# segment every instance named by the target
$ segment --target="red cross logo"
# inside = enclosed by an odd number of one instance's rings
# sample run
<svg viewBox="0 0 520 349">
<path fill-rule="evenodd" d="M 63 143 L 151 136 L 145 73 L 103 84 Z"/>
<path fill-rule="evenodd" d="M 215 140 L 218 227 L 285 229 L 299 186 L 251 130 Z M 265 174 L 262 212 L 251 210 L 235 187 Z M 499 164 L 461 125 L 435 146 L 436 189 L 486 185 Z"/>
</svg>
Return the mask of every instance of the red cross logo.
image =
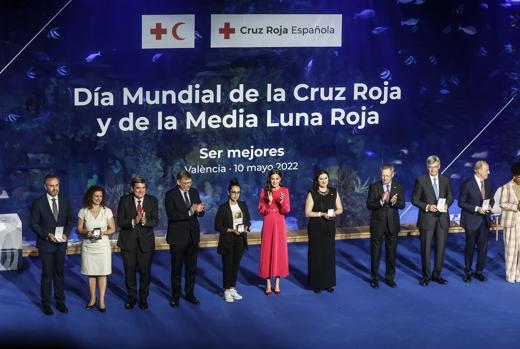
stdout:
<svg viewBox="0 0 520 349">
<path fill-rule="evenodd" d="M 229 22 L 225 22 L 223 27 L 218 29 L 220 34 L 224 34 L 224 39 L 229 39 L 231 34 L 234 34 L 235 32 L 235 28 L 231 27 Z"/>
<path fill-rule="evenodd" d="M 162 35 L 164 35 L 168 32 L 167 31 L 164 27 L 163 29 L 161 23 L 157 23 L 156 22 L 155 27 L 150 30 L 150 34 L 155 35 L 155 39 L 157 40 L 161 40 L 162 39 Z"/>
</svg>

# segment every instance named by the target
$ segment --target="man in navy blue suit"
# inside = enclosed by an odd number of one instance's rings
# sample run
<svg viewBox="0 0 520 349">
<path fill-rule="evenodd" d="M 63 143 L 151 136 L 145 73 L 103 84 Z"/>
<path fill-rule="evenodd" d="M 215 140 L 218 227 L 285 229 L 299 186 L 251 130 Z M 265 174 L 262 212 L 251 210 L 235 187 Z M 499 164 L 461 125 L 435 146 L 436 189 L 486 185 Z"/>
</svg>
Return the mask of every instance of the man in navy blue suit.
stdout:
<svg viewBox="0 0 520 349">
<path fill-rule="evenodd" d="M 30 219 L 30 229 L 37 234 L 37 245 L 42 264 L 41 287 L 41 297 L 42 311 L 47 315 L 53 315 L 50 303 L 53 281 L 54 283 L 54 292 L 57 310 L 63 313 L 67 313 L 68 309 L 65 303 L 64 286 L 64 262 L 67 246 L 67 240 L 73 225 L 73 214 L 69 199 L 63 195 L 59 193 L 59 189 L 60 179 L 55 175 L 47 175 L 44 180 L 45 194 L 35 199 L 32 204 Z"/>
<path fill-rule="evenodd" d="M 470 283 L 472 276 L 472 263 L 474 250 L 476 244 L 478 253 L 477 258 L 476 272 L 473 276 L 480 281 L 487 281 L 483 271 L 486 259 L 488 235 L 491 222 L 490 215 L 494 202 L 492 189 L 488 179 L 489 173 L 489 166 L 485 160 L 478 160 L 474 166 L 474 176 L 466 180 L 461 186 L 458 204 L 462 208 L 461 219 L 461 225 L 465 230 L 466 240 L 464 253 L 465 263 L 464 276 L 463 280 Z M 488 200 L 487 205 L 483 205 L 485 200 Z"/>
</svg>

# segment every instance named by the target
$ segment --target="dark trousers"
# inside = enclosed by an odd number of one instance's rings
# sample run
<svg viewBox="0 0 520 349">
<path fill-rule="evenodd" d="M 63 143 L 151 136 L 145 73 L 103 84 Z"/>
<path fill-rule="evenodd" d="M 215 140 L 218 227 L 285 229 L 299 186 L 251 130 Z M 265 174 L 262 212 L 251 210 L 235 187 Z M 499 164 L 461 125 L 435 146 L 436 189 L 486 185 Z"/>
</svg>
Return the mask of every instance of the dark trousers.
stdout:
<svg viewBox="0 0 520 349">
<path fill-rule="evenodd" d="M 487 253 L 487 249 L 489 228 L 483 219 L 482 224 L 476 230 L 470 231 L 465 231 L 466 238 L 464 254 L 465 262 L 465 274 L 470 275 L 472 271 L 472 264 L 475 244 L 477 248 L 477 258 L 476 273 L 482 273 L 485 265 Z"/>
<path fill-rule="evenodd" d="M 371 276 L 372 280 L 379 280 L 379 266 L 380 262 L 383 238 L 385 242 L 385 253 L 386 263 L 385 280 L 393 280 L 395 276 L 395 263 L 397 248 L 398 232 L 390 232 L 388 226 L 385 230 L 375 231 L 371 231 L 370 241 L 371 261 Z"/>
<path fill-rule="evenodd" d="M 194 296 L 194 288 L 197 264 L 197 258 L 198 244 L 190 243 L 185 245 L 170 245 L 170 249 L 172 266 L 171 276 L 172 292 L 172 297 L 174 301 L 178 301 L 181 293 L 181 284 L 182 268 L 185 264 L 185 296 L 190 297 Z"/>
<path fill-rule="evenodd" d="M 135 301 L 137 293 L 137 284 L 136 275 L 138 271 L 140 275 L 139 292 L 139 297 L 142 301 L 146 301 L 149 293 L 150 276 L 151 272 L 152 258 L 153 251 L 143 252 L 139 247 L 134 251 L 121 250 L 125 273 L 125 283 L 128 294 L 128 299 L 131 301 Z"/>
<path fill-rule="evenodd" d="M 233 237 L 233 245 L 231 250 L 227 254 L 222 255 L 223 271 L 223 288 L 227 289 L 236 287 L 236 283 L 237 279 L 240 262 L 244 252 L 244 240 L 242 236 Z"/>
<path fill-rule="evenodd" d="M 439 221 L 435 223 L 434 229 L 420 230 L 421 247 L 422 273 L 423 277 L 428 278 L 431 276 L 435 278 L 440 277 L 442 270 L 446 244 L 448 233 L 448 228 L 441 228 Z M 430 256 L 431 250 L 432 239 L 435 239 L 435 257 L 433 274 L 431 274 Z"/>
<path fill-rule="evenodd" d="M 53 252 L 40 252 L 40 256 L 42 264 L 41 285 L 41 302 L 43 306 L 49 306 L 52 292 L 52 285 L 54 281 L 54 295 L 57 304 L 62 304 L 65 302 L 64 287 L 64 267 L 65 251 L 57 250 Z"/>
</svg>

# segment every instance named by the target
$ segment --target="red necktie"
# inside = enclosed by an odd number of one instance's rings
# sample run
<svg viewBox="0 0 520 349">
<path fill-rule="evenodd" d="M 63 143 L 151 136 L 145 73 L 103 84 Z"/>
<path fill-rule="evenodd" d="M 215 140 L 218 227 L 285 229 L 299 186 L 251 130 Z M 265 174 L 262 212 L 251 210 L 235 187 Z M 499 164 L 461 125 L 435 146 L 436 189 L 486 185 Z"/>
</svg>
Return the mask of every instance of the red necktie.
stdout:
<svg viewBox="0 0 520 349">
<path fill-rule="evenodd" d="M 142 211 L 141 200 L 138 200 L 137 207 L 137 214 L 140 215 L 142 214 Z"/>
</svg>

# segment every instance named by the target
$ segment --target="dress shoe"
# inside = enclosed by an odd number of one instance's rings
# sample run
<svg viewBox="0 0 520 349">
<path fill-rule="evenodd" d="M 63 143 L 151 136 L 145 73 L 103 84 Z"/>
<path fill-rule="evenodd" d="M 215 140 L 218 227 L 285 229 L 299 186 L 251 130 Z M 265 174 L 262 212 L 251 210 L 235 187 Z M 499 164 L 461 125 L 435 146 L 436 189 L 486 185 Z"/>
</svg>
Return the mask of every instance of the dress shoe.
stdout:
<svg viewBox="0 0 520 349">
<path fill-rule="evenodd" d="M 430 281 L 430 279 L 425 277 L 423 277 L 420 281 L 420 285 L 423 286 L 428 286 L 428 285 Z"/>
<path fill-rule="evenodd" d="M 370 286 L 375 289 L 379 288 L 379 281 L 374 279 L 372 279 L 370 283 Z"/>
<path fill-rule="evenodd" d="M 321 293 L 321 289 L 319 288 L 315 288 L 313 289 L 314 293 L 318 294 Z"/>
<path fill-rule="evenodd" d="M 107 309 L 106 306 L 103 308 L 98 305 L 98 309 L 101 313 L 105 313 Z"/>
<path fill-rule="evenodd" d="M 471 282 L 471 274 L 465 274 L 463 278 L 463 281 L 467 283 Z"/>
<path fill-rule="evenodd" d="M 57 310 L 62 313 L 68 313 L 68 311 L 69 311 L 67 306 L 63 303 L 58 303 L 56 306 Z"/>
<path fill-rule="evenodd" d="M 484 282 L 488 279 L 487 278 L 483 273 L 475 273 L 474 276 L 476 279 L 482 282 Z"/>
<path fill-rule="evenodd" d="M 397 285 L 394 280 L 386 280 L 386 284 L 390 287 L 392 288 L 396 288 L 397 286 Z"/>
<path fill-rule="evenodd" d="M 448 281 L 440 276 L 436 277 L 432 277 L 432 281 L 433 281 L 439 284 L 444 285 L 448 283 Z"/>
<path fill-rule="evenodd" d="M 53 315 L 54 313 L 50 306 L 48 305 L 44 305 L 46 306 L 42 306 L 42 312 L 46 315 Z"/>
<path fill-rule="evenodd" d="M 130 299 L 130 301 L 129 299 L 125 305 L 125 308 L 129 310 L 133 309 L 136 304 L 136 301 L 132 299 Z"/>
<path fill-rule="evenodd" d="M 141 310 L 145 310 L 148 309 L 148 302 L 145 300 L 143 300 L 139 302 L 139 307 Z"/>
<path fill-rule="evenodd" d="M 193 295 L 186 298 L 186 300 L 190 303 L 195 305 L 199 305 L 200 303 L 199 299 Z"/>
<path fill-rule="evenodd" d="M 326 291 L 330 293 L 332 293 L 336 290 L 335 289 L 334 287 L 330 287 L 326 288 Z"/>
<path fill-rule="evenodd" d="M 180 307 L 179 306 L 179 300 L 173 300 L 171 301 L 170 302 L 170 306 L 174 308 Z"/>
</svg>

